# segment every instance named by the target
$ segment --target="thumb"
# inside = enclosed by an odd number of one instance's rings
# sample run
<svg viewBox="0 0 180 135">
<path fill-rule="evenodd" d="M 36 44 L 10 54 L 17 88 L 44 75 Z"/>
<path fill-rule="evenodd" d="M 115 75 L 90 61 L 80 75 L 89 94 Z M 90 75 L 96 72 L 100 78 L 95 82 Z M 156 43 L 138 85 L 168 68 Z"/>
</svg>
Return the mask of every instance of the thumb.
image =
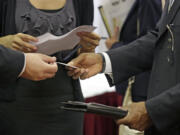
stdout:
<svg viewBox="0 0 180 135">
<path fill-rule="evenodd" d="M 58 71 L 58 67 L 56 63 L 52 63 L 54 64 L 46 64 L 46 70 L 44 70 L 48 73 L 56 73 Z"/>
<path fill-rule="evenodd" d="M 81 55 L 79 56 L 68 63 L 68 65 L 73 66 L 78 66 L 80 64 L 84 57 L 82 56 L 84 55 Z"/>
<path fill-rule="evenodd" d="M 127 125 L 128 124 L 128 120 L 127 119 L 128 113 L 127 116 L 123 118 L 116 121 L 117 124 L 120 125 L 122 124 Z M 127 111 L 128 109 L 128 107 L 119 107 L 121 106 L 117 107 L 122 110 Z"/>
<path fill-rule="evenodd" d="M 56 57 L 52 57 L 45 55 L 41 55 L 42 60 L 47 63 L 52 63 L 56 62 Z"/>
<path fill-rule="evenodd" d="M 125 118 L 117 120 L 116 123 L 118 125 L 123 125 L 121 124 L 127 125 L 128 123 L 127 118 L 126 120 L 126 116 Z"/>
</svg>

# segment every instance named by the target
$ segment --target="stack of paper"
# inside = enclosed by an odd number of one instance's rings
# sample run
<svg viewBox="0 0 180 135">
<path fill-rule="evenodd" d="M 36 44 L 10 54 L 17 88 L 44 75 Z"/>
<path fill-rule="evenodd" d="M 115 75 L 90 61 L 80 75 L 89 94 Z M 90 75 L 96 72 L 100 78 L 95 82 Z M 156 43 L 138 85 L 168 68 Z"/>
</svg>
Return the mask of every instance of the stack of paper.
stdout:
<svg viewBox="0 0 180 135">
<path fill-rule="evenodd" d="M 87 25 L 83 25 L 85 26 L 80 26 L 74 29 L 68 33 L 64 35 L 60 36 L 55 36 L 49 33 L 47 33 L 38 37 L 38 41 L 39 40 L 37 43 L 33 44 L 38 47 L 38 48 L 37 52 L 40 53 L 47 54 L 45 55 L 50 55 L 60 51 L 71 49 L 75 47 L 80 41 L 80 39 L 77 35 L 78 32 L 92 32 L 95 28 L 95 27 Z"/>
<path fill-rule="evenodd" d="M 99 5 L 99 10 L 104 23 L 108 33 L 110 37 L 111 37 L 114 32 L 114 28 L 119 25 L 120 31 L 127 17 L 129 12 L 133 5 L 135 1 L 136 0 L 110 0 L 106 2 L 104 2 L 100 7 Z"/>
</svg>

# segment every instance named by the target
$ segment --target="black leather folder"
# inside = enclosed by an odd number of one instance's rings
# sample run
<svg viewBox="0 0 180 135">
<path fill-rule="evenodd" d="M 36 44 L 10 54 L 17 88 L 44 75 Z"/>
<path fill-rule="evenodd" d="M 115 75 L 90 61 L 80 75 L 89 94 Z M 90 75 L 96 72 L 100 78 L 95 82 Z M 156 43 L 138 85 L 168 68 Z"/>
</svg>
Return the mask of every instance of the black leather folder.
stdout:
<svg viewBox="0 0 180 135">
<path fill-rule="evenodd" d="M 72 111 L 80 112 L 91 113 L 107 116 L 117 119 L 120 119 L 126 116 L 128 112 L 123 110 L 116 107 L 109 106 L 101 104 L 93 103 L 75 102 L 77 101 L 69 101 L 67 102 L 62 102 L 61 110 L 62 109 Z"/>
</svg>

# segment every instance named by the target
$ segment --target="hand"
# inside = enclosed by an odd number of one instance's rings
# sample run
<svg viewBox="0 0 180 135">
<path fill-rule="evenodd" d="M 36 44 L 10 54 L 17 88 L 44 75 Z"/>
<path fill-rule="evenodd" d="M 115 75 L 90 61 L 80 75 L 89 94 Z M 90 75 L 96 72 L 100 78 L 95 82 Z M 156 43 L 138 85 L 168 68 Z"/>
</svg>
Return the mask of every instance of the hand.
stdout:
<svg viewBox="0 0 180 135">
<path fill-rule="evenodd" d="M 106 47 L 109 49 L 111 49 L 113 44 L 116 42 L 118 42 L 119 36 L 119 27 L 115 27 L 114 32 L 114 33 L 111 38 L 107 39 L 105 43 L 106 43 Z"/>
<path fill-rule="evenodd" d="M 97 34 L 93 33 L 85 32 L 80 32 L 76 34 L 81 38 L 81 40 L 79 44 L 83 47 L 81 49 L 80 47 L 79 54 L 81 53 L 94 52 L 96 47 L 99 45 L 100 38 Z"/>
<path fill-rule="evenodd" d="M 10 35 L 0 38 L 0 43 L 6 47 L 12 49 L 24 52 L 35 52 L 37 49 L 37 47 L 33 45 L 32 45 L 28 42 L 37 42 L 38 40 L 38 39 L 32 36 L 25 34 L 19 33 L 15 35 Z"/>
<path fill-rule="evenodd" d="M 52 78 L 54 76 L 58 69 L 57 64 L 54 62 L 56 62 L 56 58 L 54 57 L 50 57 L 42 54 L 34 53 L 27 53 L 26 55 L 25 53 L 26 61 L 26 65 L 25 70 L 22 74 L 21 77 L 31 80 L 37 81 L 42 80 L 49 78 Z"/>
<path fill-rule="evenodd" d="M 143 131 L 151 126 L 152 124 L 151 118 L 149 116 L 145 106 L 145 102 L 141 102 L 137 103 L 133 103 L 127 107 L 124 107 L 121 109 L 128 110 L 128 115 L 124 118 L 117 121 L 117 123 L 118 125 L 123 124 L 128 126 L 132 129 L 137 129 L 135 130 Z"/>
<path fill-rule="evenodd" d="M 68 63 L 69 65 L 79 67 L 78 69 L 73 69 L 69 68 L 68 75 L 73 77 L 73 79 L 78 79 L 80 77 L 82 79 L 86 79 L 93 76 L 102 71 L 103 61 L 102 56 L 100 54 L 90 53 L 85 53 L 78 56 L 78 57 L 74 59 L 69 63 Z"/>
</svg>

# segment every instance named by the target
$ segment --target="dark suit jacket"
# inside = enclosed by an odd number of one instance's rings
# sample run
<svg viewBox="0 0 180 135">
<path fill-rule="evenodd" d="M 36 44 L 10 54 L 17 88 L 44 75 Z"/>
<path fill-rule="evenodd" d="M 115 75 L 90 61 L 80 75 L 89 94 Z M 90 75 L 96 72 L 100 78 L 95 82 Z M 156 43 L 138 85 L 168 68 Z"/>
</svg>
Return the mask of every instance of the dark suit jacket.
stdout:
<svg viewBox="0 0 180 135">
<path fill-rule="evenodd" d="M 162 8 L 161 10 L 162 5 L 161 4 L 161 0 L 136 0 L 132 7 L 122 28 L 120 36 L 120 42 L 115 43 L 112 47 L 112 49 L 126 45 L 131 42 L 135 40 L 140 37 L 144 36 L 149 31 L 155 28 L 156 24 L 160 18 L 161 16 Z M 150 76 L 150 71 L 147 72 L 143 73 L 142 73 L 136 76 L 135 78 L 135 82 L 132 87 L 132 100 L 135 102 L 141 101 L 145 101 L 147 97 L 147 92 L 148 84 Z M 121 94 L 124 95 L 127 88 L 128 82 L 129 81 L 125 81 L 121 83 L 120 82 L 117 86 L 116 84 L 116 91 Z M 136 26 L 140 25 L 139 26 L 139 27 Z"/>
<path fill-rule="evenodd" d="M 108 52 L 112 63 L 113 74 L 114 80 L 114 84 L 116 84 L 124 80 L 125 80 L 131 76 L 136 75 L 147 70 L 152 69 L 151 76 L 149 84 L 148 93 L 148 99 L 146 102 L 146 107 L 149 114 L 153 122 L 153 126 L 146 131 L 146 134 L 153 135 L 179 135 L 180 133 L 180 78 L 180 45 L 179 47 L 180 40 L 179 36 L 180 32 L 180 0 L 175 0 L 175 3 L 168 14 L 168 7 L 167 3 L 161 19 L 155 31 L 149 33 L 143 37 L 135 41 L 128 45 Z"/>
<path fill-rule="evenodd" d="M 7 135 L 13 135 L 15 134 L 15 130 L 12 125 L 13 125 L 13 121 L 8 117 L 7 117 L 6 113 L 4 113 L 3 109 L 2 102 L 6 102 L 13 101 L 15 98 L 15 93 L 14 88 L 9 88 L 8 86 L 12 84 L 17 80 L 18 76 L 21 72 L 24 66 L 24 56 L 22 53 L 18 52 L 5 48 L 4 47 L 0 45 L 0 76 L 1 74 L 0 81 L 0 134 Z"/>
<path fill-rule="evenodd" d="M 0 79 L 0 102 L 9 101 L 11 101 L 15 99 L 14 88 L 9 88 L 9 84 L 10 85 L 16 81 L 17 81 L 18 77 L 18 76 L 23 68 L 24 64 L 24 55 L 22 53 L 18 52 L 5 48 L 1 45 L 0 46 Z"/>
</svg>

